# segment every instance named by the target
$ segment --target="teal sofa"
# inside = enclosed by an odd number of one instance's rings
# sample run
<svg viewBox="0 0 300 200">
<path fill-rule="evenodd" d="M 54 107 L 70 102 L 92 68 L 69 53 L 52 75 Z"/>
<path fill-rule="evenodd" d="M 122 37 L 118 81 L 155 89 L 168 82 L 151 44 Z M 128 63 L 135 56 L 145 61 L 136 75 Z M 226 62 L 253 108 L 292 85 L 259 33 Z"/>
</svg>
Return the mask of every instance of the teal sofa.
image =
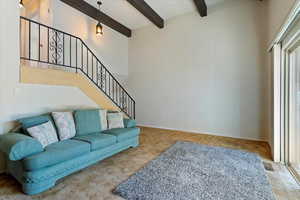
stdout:
<svg viewBox="0 0 300 200">
<path fill-rule="evenodd" d="M 43 148 L 40 142 L 27 135 L 26 128 L 41 124 L 50 121 L 54 123 L 50 115 L 43 115 L 19 120 L 24 130 L 19 133 L 10 133 L 0 136 L 0 150 L 5 154 L 6 160 L 6 167 L 7 173 L 11 174 L 22 186 L 24 193 L 31 195 L 40 193 L 54 186 L 57 181 L 62 178 L 84 168 L 100 161 L 117 153 L 132 147 L 137 147 L 139 144 L 139 137 L 140 129 L 136 127 L 135 120 L 124 119 L 124 128 L 101 131 L 97 119 L 91 119 L 87 116 L 81 115 L 82 119 L 81 122 L 75 120 L 76 124 L 76 135 L 74 138 L 57 142 Z"/>
</svg>

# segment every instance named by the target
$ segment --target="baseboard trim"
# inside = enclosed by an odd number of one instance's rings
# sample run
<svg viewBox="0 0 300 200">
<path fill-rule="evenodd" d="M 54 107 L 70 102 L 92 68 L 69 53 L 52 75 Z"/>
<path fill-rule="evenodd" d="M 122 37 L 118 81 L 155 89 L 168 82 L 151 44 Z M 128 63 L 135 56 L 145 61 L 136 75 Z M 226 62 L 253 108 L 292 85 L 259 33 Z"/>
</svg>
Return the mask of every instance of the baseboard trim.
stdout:
<svg viewBox="0 0 300 200">
<path fill-rule="evenodd" d="M 194 131 L 195 130 L 178 129 L 165 127 L 157 126 L 142 124 L 137 124 L 137 126 L 142 127 L 148 128 L 152 128 L 166 130 L 175 131 L 179 131 L 188 133 L 199 134 L 208 135 L 224 137 L 236 139 L 248 140 L 252 141 L 265 142 L 269 144 L 269 141 L 267 140 L 251 138 L 241 137 L 236 137 L 224 135 L 220 134 L 204 132 Z"/>
</svg>

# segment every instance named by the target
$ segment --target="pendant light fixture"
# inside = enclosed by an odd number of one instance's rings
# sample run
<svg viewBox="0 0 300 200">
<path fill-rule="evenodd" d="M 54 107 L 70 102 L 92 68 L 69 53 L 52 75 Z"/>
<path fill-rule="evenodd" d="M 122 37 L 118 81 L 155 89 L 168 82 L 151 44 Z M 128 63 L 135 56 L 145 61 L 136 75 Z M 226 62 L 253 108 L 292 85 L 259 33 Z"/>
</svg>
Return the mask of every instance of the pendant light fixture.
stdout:
<svg viewBox="0 0 300 200">
<path fill-rule="evenodd" d="M 100 20 L 99 20 L 97 25 L 96 26 L 96 35 L 103 35 L 103 27 L 101 23 L 100 24 Z M 100 11 L 102 3 L 103 2 L 99 1 L 97 3 L 99 7 L 99 11 Z"/>
<path fill-rule="evenodd" d="M 24 7 L 23 0 L 20 0 L 19 3 L 20 8 L 23 8 Z"/>
</svg>

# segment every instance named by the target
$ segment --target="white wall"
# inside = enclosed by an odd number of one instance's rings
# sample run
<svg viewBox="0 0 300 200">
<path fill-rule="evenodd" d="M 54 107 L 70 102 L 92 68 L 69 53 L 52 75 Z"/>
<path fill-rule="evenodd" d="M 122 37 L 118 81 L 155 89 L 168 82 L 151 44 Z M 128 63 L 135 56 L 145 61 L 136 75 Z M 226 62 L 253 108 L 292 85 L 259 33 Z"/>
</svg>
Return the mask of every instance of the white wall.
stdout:
<svg viewBox="0 0 300 200">
<path fill-rule="evenodd" d="M 0 27 L 6 27 L 0 29 L 0 85 L 1 85 L 0 90 L 0 133 L 2 133 L 7 127 L 8 129 L 10 124 L 6 123 L 12 113 L 11 109 L 13 105 L 14 100 L 13 95 L 13 89 L 15 86 L 18 79 L 18 68 L 19 62 L 17 58 L 19 57 L 19 40 L 18 42 L 19 28 L 18 24 L 19 18 L 19 9 L 17 1 L 0 1 L 1 18 L 0 19 Z M 3 156 L 0 155 L 0 173 L 4 166 L 4 161 Z M 13 74 L 13 76 L 9 75 Z"/>
<path fill-rule="evenodd" d="M 200 18 L 198 13 L 192 13 L 166 21 L 166 27 L 160 30 L 153 26 L 140 29 L 133 32 L 133 36 L 129 43 L 129 86 L 137 103 L 137 118 L 138 124 L 149 126 L 161 127 L 203 133 L 208 133 L 233 137 L 266 140 L 268 135 L 268 115 L 266 115 L 266 108 L 269 103 L 266 94 L 267 85 L 266 74 L 266 35 L 265 4 L 257 1 L 249 0 L 233 0 L 209 9 L 208 17 Z"/>
<path fill-rule="evenodd" d="M 0 91 L 0 109 L 1 113 L 0 118 L 0 133 L 4 132 L 8 128 L 11 126 L 6 122 L 11 119 L 10 115 L 14 114 L 12 110 L 15 100 L 14 95 L 14 89 L 16 86 L 19 79 L 19 25 L 19 6 L 16 0 L 14 1 L 0 1 L 0 8 L 2 12 L 2 16 L 0 20 L 0 26 L 6 28 L 1 28 L 0 33 L 0 53 Z"/>
</svg>

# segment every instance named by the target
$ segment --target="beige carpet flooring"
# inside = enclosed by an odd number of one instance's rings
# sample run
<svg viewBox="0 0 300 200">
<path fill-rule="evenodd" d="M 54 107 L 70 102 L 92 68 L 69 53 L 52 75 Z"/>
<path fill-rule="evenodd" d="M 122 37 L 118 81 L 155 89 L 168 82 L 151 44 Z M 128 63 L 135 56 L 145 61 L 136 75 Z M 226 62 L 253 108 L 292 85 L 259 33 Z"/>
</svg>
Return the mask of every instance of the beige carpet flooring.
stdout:
<svg viewBox="0 0 300 200">
<path fill-rule="evenodd" d="M 125 180 L 131 175 L 168 148 L 177 141 L 189 141 L 201 144 L 239 149 L 257 153 L 261 156 L 264 161 L 273 164 L 274 171 L 268 171 L 267 173 L 277 200 L 300 200 L 300 188 L 284 166 L 277 164 L 271 163 L 271 156 L 269 147 L 267 143 L 207 135 L 188 133 L 177 131 L 172 131 L 149 128 L 142 128 L 140 144 L 138 148 L 127 150 L 81 171 L 67 177 L 59 181 L 55 187 L 41 194 L 33 196 L 28 196 L 22 193 L 20 185 L 14 179 L 7 175 L 0 175 L 0 200 L 30 200 L 34 199 L 57 200 L 99 200 L 122 199 L 110 192 L 120 183 Z"/>
</svg>

